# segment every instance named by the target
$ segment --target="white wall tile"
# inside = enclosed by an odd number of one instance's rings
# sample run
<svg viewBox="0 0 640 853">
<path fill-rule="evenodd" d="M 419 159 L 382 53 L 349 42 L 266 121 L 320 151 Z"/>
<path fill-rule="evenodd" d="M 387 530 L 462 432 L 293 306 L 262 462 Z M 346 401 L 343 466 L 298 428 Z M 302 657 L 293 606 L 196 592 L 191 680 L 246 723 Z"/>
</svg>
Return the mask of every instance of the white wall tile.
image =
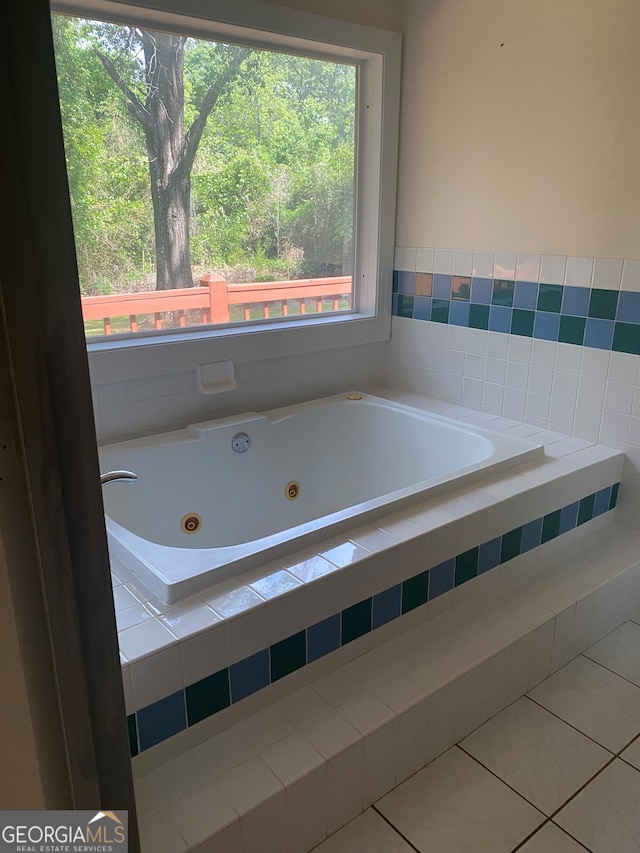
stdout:
<svg viewBox="0 0 640 853">
<path fill-rule="evenodd" d="M 568 257 L 566 265 L 565 279 L 564 284 L 571 286 L 591 287 L 591 283 L 593 267 L 593 259 L 581 257 Z"/>
<path fill-rule="evenodd" d="M 539 282 L 544 283 L 562 284 L 565 283 L 565 275 L 567 259 L 566 256 L 554 255 L 542 255 L 540 267 L 540 271 Z"/>
<path fill-rule="evenodd" d="M 473 271 L 473 251 L 463 250 L 454 250 L 452 271 L 454 275 L 467 276 L 471 276 Z"/>
<path fill-rule="evenodd" d="M 415 271 L 416 267 L 416 249 L 414 248 L 396 247 L 394 257 L 394 270 Z"/>
<path fill-rule="evenodd" d="M 537 254 L 522 253 L 518 253 L 517 257 L 516 272 L 516 280 L 525 281 L 537 282 L 539 279 L 541 263 L 541 256 Z"/>
<path fill-rule="evenodd" d="M 533 339 L 531 353 L 531 360 L 532 364 L 542 367 L 550 368 L 554 367 L 557 350 L 557 343 L 552 341 L 548 341 L 540 339 Z"/>
<path fill-rule="evenodd" d="M 183 688 L 182 668 L 179 648 L 177 644 L 132 663 L 130 667 L 133 696 L 136 709 L 142 708 L 178 691 Z"/>
<path fill-rule="evenodd" d="M 435 252 L 433 248 L 418 248 L 416 251 L 416 271 L 421 272 L 431 273 L 435 272 L 434 266 Z"/>
<path fill-rule="evenodd" d="M 444 249 L 436 248 L 434 251 L 434 273 L 443 274 L 451 274 L 453 267 L 453 249 Z"/>
<path fill-rule="evenodd" d="M 503 279 L 515 279 L 515 275 L 517 262 L 517 257 L 516 253 L 510 252 L 496 252 L 494 264 L 494 278 Z"/>
<path fill-rule="evenodd" d="M 476 277 L 493 278 L 495 259 L 495 253 L 486 251 L 475 251 L 473 255 L 473 275 Z"/>
<path fill-rule="evenodd" d="M 622 290 L 627 290 L 635 292 L 640 292 L 640 260 L 625 260 L 623 265 L 622 280 L 621 286 Z"/>
<path fill-rule="evenodd" d="M 611 352 L 610 355 L 608 375 L 608 379 L 614 381 L 627 383 L 635 385 L 638 374 L 638 369 L 639 359 L 637 355 L 617 352 Z"/>
<path fill-rule="evenodd" d="M 596 258 L 594 262 L 592 285 L 595 288 L 614 290 L 620 290 L 623 270 L 623 261 L 619 259 L 610 259 Z"/>
<path fill-rule="evenodd" d="M 592 348 L 585 348 L 582 356 L 581 371 L 587 376 L 605 379 L 608 374 L 610 355 L 608 351 Z"/>
<path fill-rule="evenodd" d="M 557 370 L 554 373 L 552 392 L 552 396 L 565 400 L 575 401 L 577 396 L 579 376 L 575 373 L 567 373 Z"/>
</svg>

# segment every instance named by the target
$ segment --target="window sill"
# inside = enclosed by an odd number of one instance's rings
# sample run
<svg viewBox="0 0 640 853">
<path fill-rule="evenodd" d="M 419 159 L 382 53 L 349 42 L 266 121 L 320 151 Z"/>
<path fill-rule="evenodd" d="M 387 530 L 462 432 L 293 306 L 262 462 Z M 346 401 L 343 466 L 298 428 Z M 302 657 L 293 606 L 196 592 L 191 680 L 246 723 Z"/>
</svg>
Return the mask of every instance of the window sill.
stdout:
<svg viewBox="0 0 640 853">
<path fill-rule="evenodd" d="M 285 327 L 276 327 L 272 324 L 263 324 L 234 328 L 224 327 L 199 331 L 192 329 L 186 332 L 170 332 L 166 334 L 120 336 L 116 339 L 91 342 L 87 344 L 91 381 L 93 385 L 157 376 L 196 369 L 198 364 L 226 360 L 241 363 L 303 353 L 384 341 L 390 339 L 390 320 L 389 311 L 375 318 L 360 314 L 312 318 L 307 318 L 302 321 L 288 321 Z"/>
</svg>

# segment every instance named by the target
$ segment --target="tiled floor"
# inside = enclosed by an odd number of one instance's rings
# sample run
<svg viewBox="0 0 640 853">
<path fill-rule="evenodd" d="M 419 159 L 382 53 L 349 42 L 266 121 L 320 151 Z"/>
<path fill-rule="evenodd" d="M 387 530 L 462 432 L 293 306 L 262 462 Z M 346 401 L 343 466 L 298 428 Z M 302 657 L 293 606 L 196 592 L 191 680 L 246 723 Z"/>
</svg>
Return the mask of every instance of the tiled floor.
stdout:
<svg viewBox="0 0 640 853">
<path fill-rule="evenodd" d="M 314 853 L 514 853 L 636 853 L 640 853 L 640 613 L 562 668 L 451 749 L 375 803 L 373 807 L 316 848 Z"/>
</svg>

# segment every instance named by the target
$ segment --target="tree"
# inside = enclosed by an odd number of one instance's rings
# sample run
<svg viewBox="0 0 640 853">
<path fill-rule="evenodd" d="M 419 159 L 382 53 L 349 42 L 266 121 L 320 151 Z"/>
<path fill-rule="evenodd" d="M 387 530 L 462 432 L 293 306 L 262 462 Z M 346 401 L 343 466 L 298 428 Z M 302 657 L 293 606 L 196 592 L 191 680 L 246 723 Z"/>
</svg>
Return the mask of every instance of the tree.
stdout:
<svg viewBox="0 0 640 853">
<path fill-rule="evenodd" d="M 193 286 L 190 251 L 191 170 L 209 116 L 221 96 L 238 74 L 241 65 L 249 51 L 235 46 L 218 45 L 217 62 L 211 63 L 212 81 L 204 91 L 198 108 L 188 130 L 184 131 L 185 95 L 184 64 L 185 36 L 136 28 L 129 30 L 130 43 L 137 43 L 142 46 L 145 96 L 139 96 L 104 50 L 95 47 L 96 52 L 109 76 L 126 97 L 128 111 L 143 128 L 148 158 L 154 223 L 156 258 L 156 290 Z"/>
</svg>

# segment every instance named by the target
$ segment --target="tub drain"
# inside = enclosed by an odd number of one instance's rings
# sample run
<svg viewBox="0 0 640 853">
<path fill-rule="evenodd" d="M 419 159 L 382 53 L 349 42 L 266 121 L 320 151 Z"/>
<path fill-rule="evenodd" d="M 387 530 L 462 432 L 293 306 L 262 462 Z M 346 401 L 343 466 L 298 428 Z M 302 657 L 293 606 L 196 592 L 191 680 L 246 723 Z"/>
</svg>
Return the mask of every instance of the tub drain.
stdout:
<svg viewBox="0 0 640 853">
<path fill-rule="evenodd" d="M 187 534 L 192 534 L 198 531 L 202 524 L 202 518 L 196 513 L 188 513 L 181 519 L 180 525 L 183 532 Z"/>
</svg>

